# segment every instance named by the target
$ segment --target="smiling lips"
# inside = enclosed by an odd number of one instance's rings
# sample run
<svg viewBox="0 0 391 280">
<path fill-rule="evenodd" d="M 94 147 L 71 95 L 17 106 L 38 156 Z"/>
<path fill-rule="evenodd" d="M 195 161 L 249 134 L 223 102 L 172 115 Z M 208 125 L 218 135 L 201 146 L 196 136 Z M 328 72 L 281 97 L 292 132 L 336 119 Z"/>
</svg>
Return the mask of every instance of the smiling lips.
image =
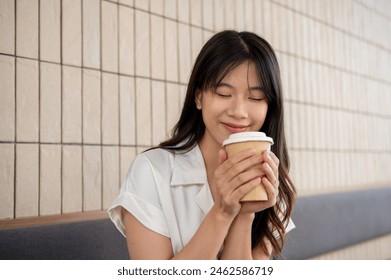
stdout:
<svg viewBox="0 0 391 280">
<path fill-rule="evenodd" d="M 223 124 L 228 131 L 232 133 L 244 132 L 249 126 L 250 125 L 243 125 L 228 123 L 223 123 Z"/>
</svg>

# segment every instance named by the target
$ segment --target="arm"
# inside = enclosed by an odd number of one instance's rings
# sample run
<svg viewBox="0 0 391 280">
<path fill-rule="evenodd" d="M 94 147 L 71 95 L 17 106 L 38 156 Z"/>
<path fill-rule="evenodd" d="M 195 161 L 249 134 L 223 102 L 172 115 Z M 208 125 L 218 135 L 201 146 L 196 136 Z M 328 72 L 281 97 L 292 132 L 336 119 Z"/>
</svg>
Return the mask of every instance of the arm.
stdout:
<svg viewBox="0 0 391 280">
<path fill-rule="evenodd" d="M 221 259 L 237 259 L 246 260 L 253 259 L 251 248 L 251 228 L 254 218 L 254 213 L 250 213 L 246 214 L 240 214 L 236 217 L 231 226 L 228 234 L 224 244 L 224 249 L 221 256 Z"/>
<path fill-rule="evenodd" d="M 214 206 L 206 217 L 201 225 L 193 237 L 189 242 L 178 254 L 174 256 L 170 239 L 151 230 L 142 225 L 136 218 L 127 211 L 123 211 L 123 218 L 126 231 L 127 242 L 129 254 L 132 259 L 215 259 L 227 233 L 233 218 L 221 214 Z"/>
</svg>

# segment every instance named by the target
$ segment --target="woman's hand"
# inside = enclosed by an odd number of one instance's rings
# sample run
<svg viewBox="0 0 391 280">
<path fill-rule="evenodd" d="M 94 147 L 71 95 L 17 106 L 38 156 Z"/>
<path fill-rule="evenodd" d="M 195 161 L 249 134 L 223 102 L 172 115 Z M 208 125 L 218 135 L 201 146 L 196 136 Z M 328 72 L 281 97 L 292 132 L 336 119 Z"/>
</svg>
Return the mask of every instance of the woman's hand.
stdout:
<svg viewBox="0 0 391 280">
<path fill-rule="evenodd" d="M 243 202 L 240 213 L 251 213 L 258 212 L 271 207 L 275 205 L 276 201 L 279 191 L 279 173 L 278 175 L 279 160 L 273 152 L 265 151 L 262 153 L 263 161 L 261 165 L 263 171 L 265 175 L 262 178 L 262 183 L 264 186 L 267 193 L 268 199 L 267 201 L 249 201 Z"/>
<path fill-rule="evenodd" d="M 242 206 L 240 199 L 257 185 L 259 185 L 262 177 L 266 175 L 269 179 L 267 180 L 273 180 L 274 173 L 267 168 L 263 168 L 261 164 L 264 160 L 264 156 L 257 154 L 255 150 L 251 149 L 240 152 L 229 158 L 227 158 L 227 152 L 222 148 L 219 152 L 219 166 L 216 170 L 214 175 L 214 198 L 215 202 L 214 207 L 225 216 L 232 219 L 236 217 L 241 210 Z M 257 204 L 258 208 L 253 211 L 253 212 L 262 210 Z M 264 202 L 261 207 L 267 208 Z M 250 210 L 253 208 L 246 207 Z M 267 170 L 268 174 L 263 170 Z"/>
</svg>

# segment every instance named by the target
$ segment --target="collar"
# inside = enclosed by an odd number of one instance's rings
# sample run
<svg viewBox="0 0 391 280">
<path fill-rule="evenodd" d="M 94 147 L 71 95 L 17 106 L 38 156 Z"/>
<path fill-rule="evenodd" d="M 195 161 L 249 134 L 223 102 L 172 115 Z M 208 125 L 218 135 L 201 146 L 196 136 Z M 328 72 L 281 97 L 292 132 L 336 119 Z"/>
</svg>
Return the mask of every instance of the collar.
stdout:
<svg viewBox="0 0 391 280">
<path fill-rule="evenodd" d="M 170 184 L 172 186 L 177 186 L 202 185 L 201 189 L 195 197 L 195 201 L 204 213 L 206 215 L 209 211 L 213 205 L 213 200 L 208 183 L 207 178 L 205 165 L 203 157 L 200 149 L 197 143 L 197 145 L 187 152 L 183 153 L 175 153 L 174 160 L 173 169 L 173 173 Z"/>
<path fill-rule="evenodd" d="M 184 153 L 175 153 L 174 156 L 173 172 L 170 184 L 172 186 L 184 185 L 205 184 L 207 181 L 206 171 L 204 162 L 202 154 L 198 144 L 194 148 Z"/>
</svg>

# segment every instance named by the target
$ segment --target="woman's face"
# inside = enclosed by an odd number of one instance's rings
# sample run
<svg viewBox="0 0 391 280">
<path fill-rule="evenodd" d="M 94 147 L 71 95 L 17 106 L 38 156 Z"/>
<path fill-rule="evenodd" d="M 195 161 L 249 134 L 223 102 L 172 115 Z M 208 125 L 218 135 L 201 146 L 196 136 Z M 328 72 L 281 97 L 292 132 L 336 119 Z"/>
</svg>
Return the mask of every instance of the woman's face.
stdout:
<svg viewBox="0 0 391 280">
<path fill-rule="evenodd" d="M 196 104 L 198 109 L 202 110 L 202 115 L 205 126 L 205 132 L 201 141 L 211 144 L 216 144 L 221 147 L 224 140 L 228 138 L 230 134 L 239 132 L 250 131 L 259 131 L 265 120 L 268 108 L 268 105 L 261 81 L 259 80 L 255 66 L 253 62 L 246 61 L 235 68 L 224 78 L 215 90 L 212 88 L 196 94 Z"/>
</svg>

